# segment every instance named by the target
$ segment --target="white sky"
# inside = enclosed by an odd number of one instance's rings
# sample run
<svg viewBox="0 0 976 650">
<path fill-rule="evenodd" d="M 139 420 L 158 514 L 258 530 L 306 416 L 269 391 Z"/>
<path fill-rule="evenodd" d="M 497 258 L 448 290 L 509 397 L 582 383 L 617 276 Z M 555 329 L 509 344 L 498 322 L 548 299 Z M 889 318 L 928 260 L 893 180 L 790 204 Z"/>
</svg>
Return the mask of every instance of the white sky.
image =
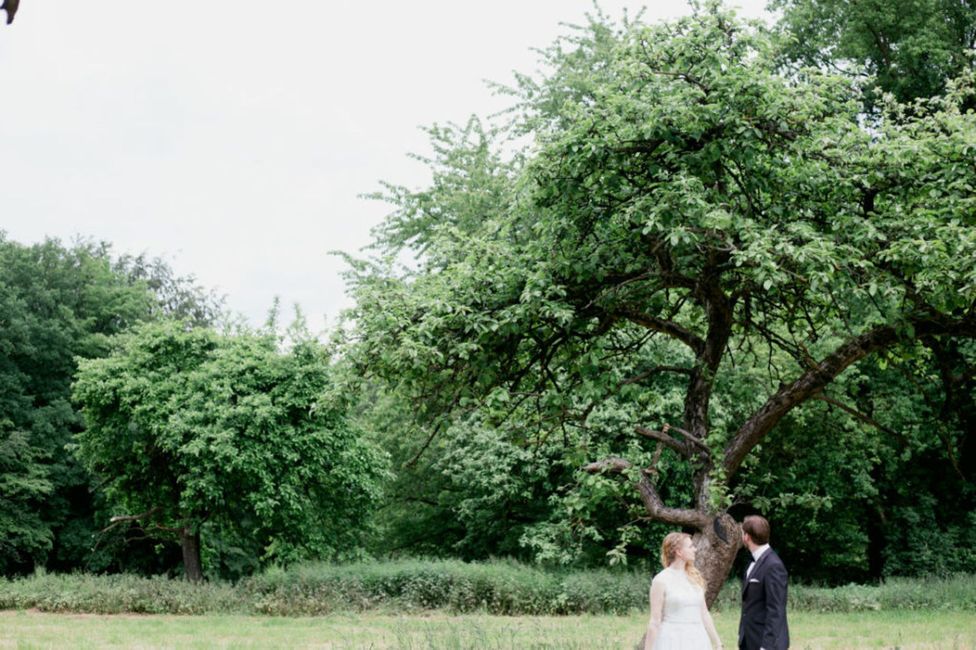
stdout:
<svg viewBox="0 0 976 650">
<path fill-rule="evenodd" d="M 332 0 L 152 2 L 136 0 L 23 0 L 13 26 L 0 25 L 0 228 L 13 240 L 29 244 L 49 236 L 67 240 L 79 235 L 112 242 L 115 251 L 165 256 L 179 274 L 194 274 L 200 283 L 226 294 L 229 308 L 261 323 L 276 294 L 286 307 L 298 302 L 317 329 L 349 305 L 341 279 L 342 260 L 327 253 L 337 249 L 355 254 L 370 241 L 370 231 L 389 210 L 386 205 L 357 197 L 378 188 L 379 179 L 421 188 L 429 174 L 405 154 L 429 150 L 419 126 L 487 115 L 505 106 L 505 99 L 492 96 L 482 80 L 511 81 L 511 70 L 535 71 L 537 58 L 529 48 L 546 46 L 565 30 L 559 22 L 579 23 L 593 6 L 590 0 L 413 0 Z M 646 1 L 648 22 L 689 12 L 684 0 Z M 617 18 L 626 6 L 632 14 L 644 3 L 604 0 L 599 6 Z M 766 0 L 737 0 L 744 16 L 761 17 Z"/>
</svg>

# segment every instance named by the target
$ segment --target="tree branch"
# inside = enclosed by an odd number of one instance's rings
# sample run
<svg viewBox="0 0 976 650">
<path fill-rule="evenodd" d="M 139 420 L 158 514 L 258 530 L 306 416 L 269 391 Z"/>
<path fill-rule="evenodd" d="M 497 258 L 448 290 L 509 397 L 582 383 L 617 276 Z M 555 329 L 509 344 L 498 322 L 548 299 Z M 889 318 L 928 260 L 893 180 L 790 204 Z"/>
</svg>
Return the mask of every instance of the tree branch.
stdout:
<svg viewBox="0 0 976 650">
<path fill-rule="evenodd" d="M 434 439 L 440 432 L 443 426 L 444 421 L 442 419 L 436 423 L 428 437 L 418 452 L 406 462 L 403 465 L 404 468 L 409 468 L 416 464 L 419 459 L 423 455 Z"/>
<path fill-rule="evenodd" d="M 704 513 L 695 510 L 670 508 L 665 506 L 653 484 L 643 472 L 638 472 L 639 476 L 636 483 L 645 507 L 651 518 L 668 523 L 702 529 L 710 523 L 712 518 Z M 623 473 L 634 467 L 629 461 L 618 457 L 612 457 L 607 459 L 588 464 L 582 468 L 590 473 Z"/>
<path fill-rule="evenodd" d="M 727 476 L 731 477 L 748 454 L 788 412 L 820 391 L 851 365 L 873 352 L 890 347 L 899 341 L 899 333 L 894 326 L 880 326 L 847 341 L 813 367 L 807 370 L 791 383 L 782 385 L 739 429 L 727 446 L 723 464 Z M 915 337 L 940 334 L 976 338 L 976 320 L 970 319 L 955 321 L 945 319 L 917 317 L 908 321 L 914 330 Z"/>
<path fill-rule="evenodd" d="M 654 430 L 641 426 L 635 426 L 635 432 L 643 436 L 659 442 L 663 444 L 683 457 L 690 457 L 690 452 L 685 446 L 664 432 Z"/>
<path fill-rule="evenodd" d="M 617 315 L 645 328 L 665 334 L 686 344 L 698 355 L 704 347 L 705 343 L 702 338 L 672 321 L 645 314 L 631 309 L 616 310 Z"/>
<path fill-rule="evenodd" d="M 118 515 L 110 517 L 110 525 L 100 531 L 103 533 L 107 532 L 122 524 L 141 520 L 151 516 L 161 509 L 157 506 L 152 508 L 146 512 L 134 515 Z"/>
<path fill-rule="evenodd" d="M 619 386 L 623 386 L 639 382 L 655 374 L 662 372 L 670 372 L 690 375 L 693 371 L 689 368 L 674 366 L 659 365 L 635 376 L 627 379 L 621 382 Z"/>
<path fill-rule="evenodd" d="M 672 429 L 676 431 L 687 439 L 693 444 L 705 451 L 711 451 L 703 441 L 684 429 L 669 424 L 665 424 L 662 429 L 665 433 Z"/>
<path fill-rule="evenodd" d="M 825 402 L 838 408 L 848 414 L 884 432 L 897 437 L 902 438 L 902 434 L 878 422 L 869 416 L 845 404 L 834 398 L 830 397 L 823 393 L 819 393 L 812 396 L 811 399 Z"/>
</svg>

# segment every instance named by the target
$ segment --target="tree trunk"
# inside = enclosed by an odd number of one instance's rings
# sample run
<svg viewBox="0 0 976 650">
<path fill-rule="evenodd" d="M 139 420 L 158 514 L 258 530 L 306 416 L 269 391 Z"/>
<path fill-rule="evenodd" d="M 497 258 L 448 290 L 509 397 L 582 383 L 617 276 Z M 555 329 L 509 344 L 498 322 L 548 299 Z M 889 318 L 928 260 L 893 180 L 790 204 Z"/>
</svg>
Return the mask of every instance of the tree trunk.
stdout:
<svg viewBox="0 0 976 650">
<path fill-rule="evenodd" d="M 693 539 L 696 550 L 696 566 L 704 577 L 706 584 L 706 602 L 709 607 L 713 605 L 732 568 L 737 553 L 741 546 L 741 527 L 729 514 L 722 514 L 715 518 L 713 524 L 694 534 Z"/>
<path fill-rule="evenodd" d="M 190 528 L 184 527 L 180 532 L 185 576 L 187 580 L 194 582 L 198 582 L 203 579 L 200 552 L 200 537 L 199 532 L 191 532 Z"/>
</svg>

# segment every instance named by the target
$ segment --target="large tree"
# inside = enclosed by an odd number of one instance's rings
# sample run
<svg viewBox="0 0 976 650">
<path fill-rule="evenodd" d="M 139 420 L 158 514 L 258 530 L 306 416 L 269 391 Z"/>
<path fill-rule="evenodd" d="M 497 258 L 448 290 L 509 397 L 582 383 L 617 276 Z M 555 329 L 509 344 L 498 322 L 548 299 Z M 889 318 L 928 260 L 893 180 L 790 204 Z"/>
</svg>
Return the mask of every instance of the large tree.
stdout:
<svg viewBox="0 0 976 650">
<path fill-rule="evenodd" d="M 183 321 L 143 325 L 120 337 L 109 357 L 81 362 L 74 394 L 86 419 L 86 430 L 76 436 L 78 456 L 102 485 L 116 513 L 109 527 L 136 525 L 143 534 L 157 538 L 177 538 L 182 548 L 185 575 L 192 580 L 202 579 L 201 533 L 205 530 L 251 554 L 257 565 L 306 558 L 332 558 L 355 552 L 383 474 L 384 457 L 361 439 L 329 397 L 329 357 L 321 344 L 306 336 L 283 353 L 273 333 L 219 334 L 204 328 L 190 329 Z"/>
<path fill-rule="evenodd" d="M 70 402 L 70 387 L 76 367 L 75 356 L 97 357 L 107 352 L 109 337 L 151 315 L 155 300 L 147 287 L 114 270 L 107 246 L 83 242 L 68 246 L 52 240 L 29 246 L 9 241 L 0 230 L 0 473 L 0 573 L 31 570 L 34 565 L 78 566 L 90 544 L 92 503 L 87 475 L 66 449 L 83 422 Z"/>
<path fill-rule="evenodd" d="M 783 51 L 787 58 L 803 64 L 828 67 L 853 72 L 859 68 L 871 76 L 868 84 L 867 105 L 877 106 L 881 92 L 889 92 L 902 101 L 931 97 L 945 93 L 947 82 L 973 67 L 972 49 L 976 48 L 976 2 L 970 0 L 873 0 L 860 2 L 851 0 L 771 0 L 770 7 L 781 12 L 779 26 L 786 36 Z M 967 106 L 976 107 L 970 98 Z"/>
<path fill-rule="evenodd" d="M 519 101 L 512 128 L 530 141 L 517 156 L 506 158 L 476 122 L 463 129 L 435 129 L 434 183 L 422 192 L 393 187 L 385 194 L 397 207 L 379 237 L 391 256 L 411 250 L 420 257 L 412 271 L 364 261 L 353 265 L 355 353 L 365 373 L 385 377 L 411 398 L 432 436 L 473 413 L 502 423 L 518 417 L 518 437 L 527 443 L 560 434 L 575 445 L 588 473 L 621 473 L 634 485 L 649 518 L 693 530 L 711 601 L 724 581 L 740 543 L 737 524 L 727 513 L 734 476 L 784 417 L 812 400 L 829 399 L 832 381 L 870 354 L 898 352 L 904 344 L 976 337 L 976 166 L 976 116 L 958 109 L 972 94 L 971 78 L 950 85 L 947 97 L 907 111 L 895 104 L 872 128 L 863 127 L 859 94 L 847 78 L 806 69 L 801 75 L 782 73 L 771 38 L 718 6 L 710 5 L 688 18 L 655 26 L 628 24 L 616 29 L 600 18 L 543 52 L 549 73 L 539 80 L 520 76 L 511 91 Z M 765 370 L 763 380 L 714 402 L 716 387 L 733 384 L 743 365 Z M 673 458 L 687 467 L 687 485 L 675 484 L 678 473 L 662 471 Z M 680 382 L 681 400 L 665 388 Z"/>
<path fill-rule="evenodd" d="M 78 357 L 95 358 L 108 353 L 110 338 L 137 323 L 171 316 L 192 318 L 197 325 L 215 321 L 221 312 L 221 300 L 200 288 L 192 277 L 176 275 L 164 260 L 113 255 L 109 244 L 82 240 L 67 245 L 54 239 L 27 246 L 9 240 L 0 232 L 0 472 L 0 573 L 28 571 L 38 564 L 61 570 L 75 569 L 94 560 L 93 566 L 104 564 L 104 555 L 95 561 L 90 552 L 98 490 L 93 490 L 87 474 L 66 447 L 82 426 L 82 419 L 69 399 Z"/>
<path fill-rule="evenodd" d="M 113 260 L 112 266 L 114 271 L 134 285 L 143 286 L 149 290 L 155 299 L 152 305 L 152 315 L 154 319 L 173 319 L 187 321 L 196 326 L 214 326 L 225 319 L 224 297 L 213 290 L 207 290 L 197 283 L 196 278 L 191 275 L 178 275 L 167 261 L 160 257 L 152 257 L 145 253 L 136 255 L 124 254 Z"/>
</svg>

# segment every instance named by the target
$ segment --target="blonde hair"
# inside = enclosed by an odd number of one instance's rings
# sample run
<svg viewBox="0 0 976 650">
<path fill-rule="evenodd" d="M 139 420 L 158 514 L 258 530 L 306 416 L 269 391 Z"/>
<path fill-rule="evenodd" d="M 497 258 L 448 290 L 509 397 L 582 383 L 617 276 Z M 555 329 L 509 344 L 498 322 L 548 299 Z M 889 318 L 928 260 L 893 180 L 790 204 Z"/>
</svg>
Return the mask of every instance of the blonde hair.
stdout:
<svg viewBox="0 0 976 650">
<path fill-rule="evenodd" d="M 661 548 L 661 563 L 664 568 L 668 568 L 674 561 L 677 553 L 685 539 L 691 540 L 691 536 L 686 533 L 678 532 L 672 532 L 665 537 Z M 685 571 L 689 579 L 704 590 L 706 585 L 704 578 L 697 568 L 691 563 L 685 563 Z"/>
</svg>

